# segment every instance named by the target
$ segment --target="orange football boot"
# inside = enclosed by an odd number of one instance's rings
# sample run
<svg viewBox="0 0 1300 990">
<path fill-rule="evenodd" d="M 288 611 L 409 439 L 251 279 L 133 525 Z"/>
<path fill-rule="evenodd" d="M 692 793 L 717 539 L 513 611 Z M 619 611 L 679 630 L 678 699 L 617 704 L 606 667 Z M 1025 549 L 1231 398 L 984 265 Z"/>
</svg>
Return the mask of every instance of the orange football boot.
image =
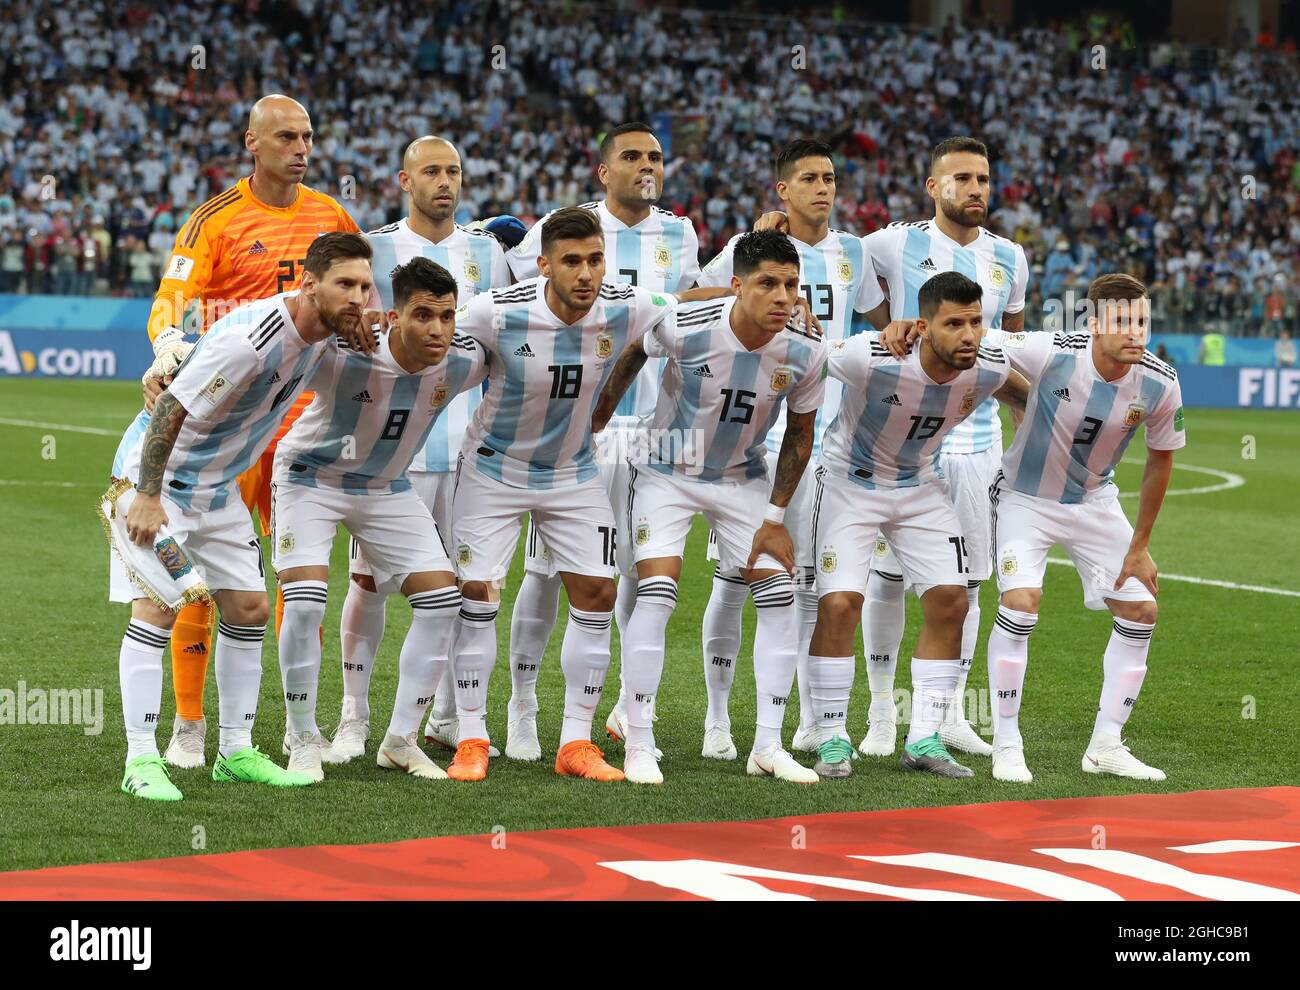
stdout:
<svg viewBox="0 0 1300 990">
<path fill-rule="evenodd" d="M 489 741 L 485 739 L 467 739 L 459 742 L 455 755 L 447 770 L 447 776 L 451 779 L 461 781 L 478 781 L 486 779 L 489 757 Z"/>
<path fill-rule="evenodd" d="M 575 740 L 564 746 L 558 751 L 555 766 L 556 772 L 562 776 L 577 777 L 605 782 L 621 781 L 625 779 L 623 772 L 605 761 L 601 750 L 589 740 Z"/>
</svg>

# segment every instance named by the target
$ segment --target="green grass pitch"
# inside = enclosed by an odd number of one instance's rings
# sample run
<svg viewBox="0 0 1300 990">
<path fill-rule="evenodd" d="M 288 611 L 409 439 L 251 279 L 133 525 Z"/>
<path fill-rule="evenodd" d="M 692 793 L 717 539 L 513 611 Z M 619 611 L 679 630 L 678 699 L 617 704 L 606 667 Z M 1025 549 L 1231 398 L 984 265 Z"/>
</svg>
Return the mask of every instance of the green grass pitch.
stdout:
<svg viewBox="0 0 1300 990">
<path fill-rule="evenodd" d="M 104 727 L 96 737 L 73 725 L 0 725 L 0 870 L 191 854 L 201 825 L 206 852 L 325 843 L 363 843 L 446 834 L 698 820 L 723 820 L 991 801 L 1293 784 L 1300 780 L 1300 752 L 1293 735 L 1300 690 L 1295 672 L 1300 604 L 1295 598 L 1165 579 L 1147 682 L 1127 732 L 1137 754 L 1168 772 L 1169 781 L 1152 785 L 1084 775 L 1078 765 L 1093 721 L 1109 618 L 1083 609 L 1077 575 L 1068 567 L 1048 567 L 1042 618 L 1032 641 L 1022 723 L 1034 784 L 1024 787 L 994 783 L 987 758 L 970 757 L 976 780 L 948 781 L 906 773 L 892 760 L 860 760 L 851 778 L 804 788 L 744 776 L 755 706 L 747 646 L 753 630 L 752 605 L 746 610 L 746 640 L 732 697 L 733 728 L 741 760 L 722 764 L 699 757 L 704 712 L 700 628 L 710 580 L 701 525 L 691 535 L 677 612 L 671 624 L 657 735 L 664 754 L 665 786 L 600 785 L 558 778 L 551 769 L 563 696 L 556 630 L 538 686 L 544 758 L 538 765 L 495 760 L 487 783 L 422 782 L 376 768 L 373 755 L 329 772 L 324 785 L 287 792 L 214 784 L 206 771 L 175 771 L 186 800 L 169 806 L 134 800 L 119 792 L 124 747 L 115 665 L 128 609 L 106 603 L 106 545 L 93 513 L 119 437 L 139 406 L 139 387 L 129 383 L 6 379 L 0 391 L 0 523 L 5 549 L 0 576 L 0 688 L 103 688 Z M 1300 478 L 1300 433 L 1295 416 L 1277 412 L 1188 410 L 1185 463 L 1241 475 L 1244 487 L 1169 497 L 1156 530 L 1152 551 L 1162 573 L 1300 590 L 1295 490 Z M 319 713 L 322 727 L 333 727 L 341 697 L 337 628 L 347 580 L 340 539 L 331 576 Z M 387 720 L 409 608 L 395 599 L 372 687 L 372 733 L 380 735 Z M 268 637 L 256 742 L 278 760 L 283 718 L 275 644 Z M 502 659 L 492 680 L 490 730 L 503 746 L 510 671 Z M 969 687 L 987 687 L 984 647 L 997 596 L 991 584 L 984 587 L 981 641 Z M 860 673 L 849 717 L 855 743 L 864 731 L 868 696 Z M 504 654 L 510 606 L 521 570 L 517 559 L 499 622 L 499 640 Z M 1214 484 L 1207 474 L 1174 470 L 1174 490 Z M 159 745 L 168 740 L 173 712 L 168 662 Z M 206 700 L 210 720 L 209 761 L 215 749 L 215 684 L 210 669 Z M 917 630 L 917 605 L 912 600 L 901 656 L 907 658 Z M 1135 493 L 1141 468 L 1124 464 L 1118 477 L 1123 490 Z M 597 726 L 613 703 L 618 673 L 612 672 Z M 621 763 L 621 747 L 606 748 L 614 763 Z M 898 686 L 909 684 L 904 661 Z"/>
</svg>

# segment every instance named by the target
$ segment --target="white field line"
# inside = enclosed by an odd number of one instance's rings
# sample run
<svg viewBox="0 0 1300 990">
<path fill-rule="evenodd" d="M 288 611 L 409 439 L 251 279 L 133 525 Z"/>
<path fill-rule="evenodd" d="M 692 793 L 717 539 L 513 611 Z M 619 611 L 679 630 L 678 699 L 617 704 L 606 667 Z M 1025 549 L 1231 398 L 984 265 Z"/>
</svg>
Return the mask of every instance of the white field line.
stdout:
<svg viewBox="0 0 1300 990">
<path fill-rule="evenodd" d="M 1221 479 L 1217 484 L 1181 489 L 1171 489 L 1166 492 L 1166 496 L 1206 494 L 1241 487 L 1246 484 L 1244 477 L 1230 472 L 1180 463 L 1175 459 L 1174 470 L 1184 470 L 1208 475 Z M 1145 464 L 1145 459 L 1122 458 L 1121 463 L 1140 466 Z M 1120 498 L 1135 498 L 1141 493 L 1136 490 L 1120 493 Z"/>
<path fill-rule="evenodd" d="M 1300 598 L 1300 591 L 1266 586 L 1244 584 L 1214 579 L 1207 579 L 1194 576 L 1173 574 L 1162 572 L 1158 574 L 1158 581 L 1172 581 L 1223 588 L 1231 590 L 1253 592 Z M 1047 563 L 1074 567 L 1073 562 L 1067 558 L 1047 557 Z"/>
<path fill-rule="evenodd" d="M 56 430 L 80 433 L 99 436 L 116 437 L 120 438 L 125 429 L 116 431 L 99 428 L 24 420 L 20 419 L 0 418 L 0 424 L 41 429 Z"/>
</svg>

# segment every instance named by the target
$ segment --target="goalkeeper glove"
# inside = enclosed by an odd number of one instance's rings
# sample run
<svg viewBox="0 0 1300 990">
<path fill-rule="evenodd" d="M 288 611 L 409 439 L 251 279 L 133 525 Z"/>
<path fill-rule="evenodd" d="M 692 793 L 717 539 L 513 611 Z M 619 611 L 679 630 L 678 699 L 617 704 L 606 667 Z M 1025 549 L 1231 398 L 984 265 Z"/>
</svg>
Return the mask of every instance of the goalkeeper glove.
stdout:
<svg viewBox="0 0 1300 990">
<path fill-rule="evenodd" d="M 164 380 L 174 375 L 194 346 L 183 339 L 183 333 L 179 328 L 169 327 L 158 334 L 152 343 L 155 359 L 143 376 L 141 381 L 146 382 L 151 379 Z"/>
</svg>

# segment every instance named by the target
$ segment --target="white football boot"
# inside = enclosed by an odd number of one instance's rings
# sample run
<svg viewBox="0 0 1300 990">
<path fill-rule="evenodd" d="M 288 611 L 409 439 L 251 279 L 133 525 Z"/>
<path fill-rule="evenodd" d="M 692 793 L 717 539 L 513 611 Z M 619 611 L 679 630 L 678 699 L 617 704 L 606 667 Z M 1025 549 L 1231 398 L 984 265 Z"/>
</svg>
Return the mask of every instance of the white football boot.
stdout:
<svg viewBox="0 0 1300 990">
<path fill-rule="evenodd" d="M 438 780 L 448 779 L 446 772 L 430 759 L 420 748 L 417 742 L 418 731 L 412 731 L 402 738 L 387 732 L 377 754 L 377 766 L 386 769 L 396 769 L 421 779 Z"/>
<path fill-rule="evenodd" d="M 1084 772 L 1096 774 L 1109 774 L 1132 779 L 1162 781 L 1167 779 L 1165 772 L 1145 764 L 1136 758 L 1118 736 L 1094 733 L 1081 763 Z"/>
<path fill-rule="evenodd" d="M 173 734 L 164 754 L 164 759 L 167 764 L 178 768 L 191 769 L 206 766 L 204 742 L 205 744 L 206 720 L 200 719 L 195 721 L 183 720 L 177 715 L 174 720 Z"/>
<path fill-rule="evenodd" d="M 626 747 L 623 771 L 627 781 L 639 784 L 662 784 L 664 779 L 658 765 L 658 749 L 642 744 L 631 744 Z"/>
<path fill-rule="evenodd" d="M 458 748 L 459 720 L 455 715 L 446 719 L 434 719 L 431 713 L 426 723 L 424 730 L 424 739 L 426 743 L 438 745 L 453 752 Z M 489 745 L 489 758 L 495 758 L 500 756 L 500 751 L 493 745 Z"/>
<path fill-rule="evenodd" d="M 753 776 L 768 776 L 795 783 L 806 784 L 817 783 L 820 777 L 814 770 L 806 767 L 796 761 L 793 756 L 778 745 L 773 745 L 761 750 L 752 750 L 748 758 L 746 770 L 747 774 Z"/>
<path fill-rule="evenodd" d="M 281 749 L 290 758 L 286 769 L 303 773 L 316 782 L 323 781 L 322 751 L 326 744 L 320 733 L 307 731 L 297 734 L 286 732 Z"/>
<path fill-rule="evenodd" d="M 730 733 L 730 727 L 728 723 L 717 722 L 706 725 L 701 756 L 705 758 L 730 761 L 736 759 L 738 754 Z"/>
<path fill-rule="evenodd" d="M 1026 764 L 1023 749 L 1023 743 L 1015 740 L 1004 742 L 995 740 L 995 744 L 992 749 L 992 775 L 995 780 L 1018 783 L 1032 783 L 1033 777 Z"/>
<path fill-rule="evenodd" d="M 542 754 L 537 732 L 536 720 L 537 704 L 516 703 L 512 702 L 509 706 L 508 728 L 505 755 L 510 759 L 530 762 L 540 760 Z"/>
</svg>

